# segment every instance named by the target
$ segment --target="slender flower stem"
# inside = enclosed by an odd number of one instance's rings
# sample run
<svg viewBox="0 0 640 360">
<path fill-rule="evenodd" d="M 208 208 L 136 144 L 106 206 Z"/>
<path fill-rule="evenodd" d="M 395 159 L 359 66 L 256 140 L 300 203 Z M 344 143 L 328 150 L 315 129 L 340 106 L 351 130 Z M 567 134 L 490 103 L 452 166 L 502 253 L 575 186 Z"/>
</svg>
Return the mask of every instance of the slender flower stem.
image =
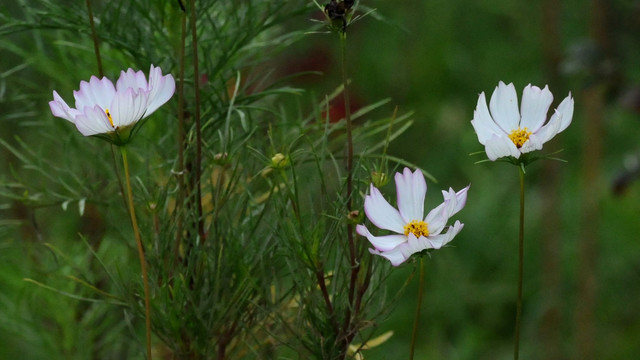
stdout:
<svg viewBox="0 0 640 360">
<path fill-rule="evenodd" d="M 145 297 L 145 314 L 146 336 L 147 359 L 152 360 L 151 345 L 151 329 L 150 306 L 149 285 L 146 265 L 145 256 L 135 212 L 131 185 L 126 148 L 123 146 L 120 146 L 123 162 L 126 183 L 129 208 L 130 215 L 135 238 L 137 245 L 143 280 Z"/>
<path fill-rule="evenodd" d="M 520 328 L 522 308 L 522 290 L 523 276 L 524 230 L 524 211 L 525 207 L 524 186 L 524 178 L 525 174 L 523 166 L 519 166 L 520 186 L 520 207 L 519 230 L 519 257 L 518 280 L 518 289 L 517 306 L 515 330 L 514 360 L 517 360 L 519 356 L 519 348 Z"/>
<path fill-rule="evenodd" d="M 412 334 L 411 339 L 410 355 L 409 359 L 412 360 L 414 359 L 414 355 L 417 332 L 419 322 L 419 318 L 421 310 L 421 306 L 423 297 L 424 287 L 424 257 L 420 257 L 420 268 L 419 283 L 418 296 L 415 316 L 414 319 Z"/>
<path fill-rule="evenodd" d="M 120 192 L 124 207 L 128 209 L 128 206 L 125 192 L 121 177 L 120 178 L 120 173 L 118 169 L 116 154 L 116 149 L 115 151 L 116 146 L 110 143 L 110 147 L 112 156 L 112 161 L 116 178 L 118 179 L 118 184 Z"/>
<path fill-rule="evenodd" d="M 92 13 L 91 4 L 91 0 L 86 0 L 86 4 L 88 13 L 89 20 L 94 46 L 94 50 L 96 57 L 99 77 L 101 78 L 104 76 L 103 72 L 103 68 L 100 54 L 98 38 Z"/>
</svg>

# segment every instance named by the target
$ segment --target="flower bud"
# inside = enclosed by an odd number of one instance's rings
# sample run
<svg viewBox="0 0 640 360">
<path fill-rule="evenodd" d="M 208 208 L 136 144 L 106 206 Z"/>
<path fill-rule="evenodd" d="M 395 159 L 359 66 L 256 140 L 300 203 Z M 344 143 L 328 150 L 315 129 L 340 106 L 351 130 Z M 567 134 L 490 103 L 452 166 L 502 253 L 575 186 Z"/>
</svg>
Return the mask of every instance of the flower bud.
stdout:
<svg viewBox="0 0 640 360">
<path fill-rule="evenodd" d="M 276 153 L 271 159 L 271 166 L 272 168 L 281 169 L 289 165 L 289 158 L 281 153 Z"/>
<path fill-rule="evenodd" d="M 213 162 L 218 165 L 220 165 L 222 166 L 227 164 L 229 159 L 228 153 L 226 152 L 222 153 L 216 153 L 213 157 Z"/>
<path fill-rule="evenodd" d="M 358 210 L 352 210 L 347 214 L 347 218 L 350 223 L 355 224 L 359 224 L 363 222 L 364 218 L 363 213 Z"/>
<path fill-rule="evenodd" d="M 378 188 L 382 187 L 388 183 L 389 179 L 389 178 L 387 174 L 383 172 L 373 171 L 371 174 L 372 182 L 376 188 Z"/>
</svg>

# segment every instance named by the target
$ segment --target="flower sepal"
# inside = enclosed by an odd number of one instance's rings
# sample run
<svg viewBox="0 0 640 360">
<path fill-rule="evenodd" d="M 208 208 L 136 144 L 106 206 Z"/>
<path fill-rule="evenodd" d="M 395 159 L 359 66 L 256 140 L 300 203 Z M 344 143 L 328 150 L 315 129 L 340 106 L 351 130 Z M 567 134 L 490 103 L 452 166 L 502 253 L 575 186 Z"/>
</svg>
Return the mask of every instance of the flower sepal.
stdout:
<svg viewBox="0 0 640 360">
<path fill-rule="evenodd" d="M 432 248 L 429 248 L 415 253 L 410 256 L 409 261 L 413 262 L 417 262 L 420 258 L 426 258 L 430 259 L 431 257 L 431 253 L 436 249 Z"/>
<path fill-rule="evenodd" d="M 509 163 L 522 168 L 523 169 L 530 164 L 538 160 L 545 159 L 558 161 L 567 163 L 567 160 L 553 156 L 563 151 L 563 149 L 559 150 L 549 154 L 540 155 L 533 153 L 529 153 L 523 154 L 518 158 L 511 156 L 499 158 L 494 161 L 488 158 L 474 162 L 477 164 L 488 162 L 504 162 Z M 485 153 L 484 151 L 473 153 L 469 155 L 475 155 Z"/>
<path fill-rule="evenodd" d="M 105 133 L 94 134 L 90 136 L 104 140 L 117 146 L 123 146 L 129 143 L 134 136 L 140 128 L 144 121 L 139 121 L 131 125 L 118 127 L 113 131 Z"/>
<path fill-rule="evenodd" d="M 331 0 L 322 8 L 324 14 L 325 14 L 328 26 L 332 31 L 345 33 L 347 27 L 351 21 L 353 10 L 352 8 L 355 2 L 354 0 Z"/>
</svg>

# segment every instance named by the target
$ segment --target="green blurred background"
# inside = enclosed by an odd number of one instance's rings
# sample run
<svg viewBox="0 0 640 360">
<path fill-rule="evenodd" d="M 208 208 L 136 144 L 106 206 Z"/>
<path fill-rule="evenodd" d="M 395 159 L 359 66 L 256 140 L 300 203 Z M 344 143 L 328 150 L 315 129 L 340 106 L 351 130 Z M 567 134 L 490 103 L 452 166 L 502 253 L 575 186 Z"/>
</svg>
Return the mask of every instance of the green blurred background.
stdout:
<svg viewBox="0 0 640 360">
<path fill-rule="evenodd" d="M 427 207 L 439 204 L 441 188 L 459 189 L 471 183 L 467 207 L 457 216 L 466 226 L 450 247 L 434 252 L 426 264 L 426 282 L 416 359 L 508 359 L 512 355 L 517 273 L 518 169 L 505 163 L 474 163 L 485 157 L 468 155 L 482 149 L 470 123 L 480 91 L 489 96 L 499 81 L 514 82 L 519 95 L 526 84 L 548 85 L 554 96 L 554 107 L 571 91 L 576 107 L 572 125 L 544 147 L 544 154 L 563 149 L 559 156 L 569 162 L 537 161 L 527 168 L 523 329 L 521 337 L 521 359 L 635 359 L 640 352 L 640 240 L 640 184 L 637 180 L 640 151 L 640 1 L 511 1 L 360 1 L 377 11 L 349 28 L 348 58 L 354 108 L 388 97 L 402 111 L 414 111 L 415 125 L 391 146 L 389 153 L 422 166 L 439 180 L 428 184 Z M 33 229 L 35 215 L 49 242 L 60 248 L 83 248 L 74 235 L 88 228 L 99 238 L 104 229 L 91 228 L 90 210 L 82 217 L 69 215 L 66 223 L 46 223 L 49 216 L 60 216 L 61 207 L 30 210 L 15 202 L 2 200 L 0 236 L 0 358 L 48 359 L 47 349 L 71 347 L 83 330 L 79 310 L 67 307 L 78 302 L 21 280 L 74 272 L 57 263 L 44 270 L 40 266 L 50 250 L 38 244 L 39 231 Z M 17 133 L 28 143 L 44 141 L 31 131 L 42 121 L 57 123 L 57 129 L 68 125 L 50 115 L 47 103 L 62 78 L 86 79 L 93 69 L 64 73 L 56 64 L 59 57 L 92 59 L 92 52 L 65 44 L 54 52 L 41 52 L 32 34 L 25 32 L 0 39 L 0 108 L 2 140 L 11 141 Z M 301 77 L 294 84 L 321 95 L 339 85 L 339 47 L 333 35 L 311 34 L 291 46 L 270 65 L 282 71 L 320 70 L 323 75 Z M 364 354 L 366 359 L 406 359 L 417 294 L 416 275 L 386 320 L 378 324 L 379 334 L 393 329 L 392 339 Z M 389 284 L 392 295 L 417 268 L 413 262 L 394 269 Z M 13 179 L 11 171 L 20 165 L 4 150 L 2 164 L 3 179 Z M 306 28 L 313 13 L 291 21 L 287 26 Z M 112 245 L 100 249 L 114 257 L 126 250 Z M 81 44 L 91 43 L 85 33 Z M 393 195 L 392 183 L 385 194 Z"/>
</svg>

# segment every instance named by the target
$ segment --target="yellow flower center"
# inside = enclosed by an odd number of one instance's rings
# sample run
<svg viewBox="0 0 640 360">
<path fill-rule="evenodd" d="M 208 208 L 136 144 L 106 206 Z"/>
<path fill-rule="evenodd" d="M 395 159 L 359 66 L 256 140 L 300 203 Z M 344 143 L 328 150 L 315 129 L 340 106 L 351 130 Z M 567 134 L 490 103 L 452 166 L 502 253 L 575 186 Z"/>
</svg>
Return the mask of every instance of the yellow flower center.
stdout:
<svg viewBox="0 0 640 360">
<path fill-rule="evenodd" d="M 429 234 L 428 228 L 428 224 L 423 221 L 415 220 L 413 220 L 404 226 L 404 233 L 407 237 L 409 233 L 413 233 L 418 239 L 421 236 L 427 237 Z"/>
<path fill-rule="evenodd" d="M 527 126 L 523 129 L 519 128 L 515 130 L 513 130 L 509 136 L 509 137 L 516 146 L 517 148 L 521 148 L 525 142 L 529 140 L 529 138 L 532 133 L 533 132 L 528 131 Z"/>
<path fill-rule="evenodd" d="M 105 109 L 105 112 L 112 127 L 115 127 L 113 123 L 112 117 L 109 111 L 109 109 Z"/>
</svg>

